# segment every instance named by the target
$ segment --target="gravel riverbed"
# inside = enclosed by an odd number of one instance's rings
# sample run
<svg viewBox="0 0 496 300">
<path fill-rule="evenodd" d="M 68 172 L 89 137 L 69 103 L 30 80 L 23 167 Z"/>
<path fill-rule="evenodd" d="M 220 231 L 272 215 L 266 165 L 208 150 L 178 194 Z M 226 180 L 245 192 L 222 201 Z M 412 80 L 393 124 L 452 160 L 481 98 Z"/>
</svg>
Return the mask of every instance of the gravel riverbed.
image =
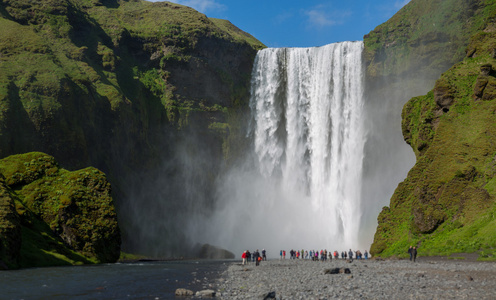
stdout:
<svg viewBox="0 0 496 300">
<path fill-rule="evenodd" d="M 426 258 L 420 258 L 415 263 L 408 260 L 355 260 L 351 262 L 343 260 L 335 260 L 324 262 L 304 260 L 276 260 L 262 261 L 259 267 L 253 263 L 244 266 L 239 263 L 232 263 L 217 281 L 217 298 L 222 299 L 355 299 L 496 299 L 496 263 L 490 262 L 483 262 Z M 349 269 L 350 273 L 329 274 L 332 269 Z"/>
</svg>

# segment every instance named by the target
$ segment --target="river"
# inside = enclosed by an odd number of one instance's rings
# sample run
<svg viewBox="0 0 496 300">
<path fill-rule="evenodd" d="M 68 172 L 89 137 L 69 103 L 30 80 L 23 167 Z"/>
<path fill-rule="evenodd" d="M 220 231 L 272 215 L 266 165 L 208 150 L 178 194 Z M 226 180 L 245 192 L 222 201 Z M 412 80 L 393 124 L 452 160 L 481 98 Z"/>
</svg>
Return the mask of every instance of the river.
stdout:
<svg viewBox="0 0 496 300">
<path fill-rule="evenodd" d="M 200 260 L 198 261 L 147 261 L 124 263 L 81 266 L 37 268 L 7 271 L 0 271 L 0 299 L 175 299 L 174 293 L 177 288 L 185 288 L 196 291 L 209 288 L 226 268 L 228 261 Z"/>
</svg>

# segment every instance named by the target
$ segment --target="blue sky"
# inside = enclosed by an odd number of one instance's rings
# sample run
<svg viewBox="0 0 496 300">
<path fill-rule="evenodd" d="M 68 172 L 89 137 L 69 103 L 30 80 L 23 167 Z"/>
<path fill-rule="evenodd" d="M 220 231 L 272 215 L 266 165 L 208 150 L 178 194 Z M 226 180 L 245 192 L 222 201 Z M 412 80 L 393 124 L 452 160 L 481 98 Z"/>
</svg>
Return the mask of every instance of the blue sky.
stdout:
<svg viewBox="0 0 496 300">
<path fill-rule="evenodd" d="M 241 29 L 253 35 L 268 47 L 307 47 L 320 46 L 336 42 L 362 40 L 364 35 L 368 33 L 377 26 L 386 21 L 411 0 L 378 0 L 374 1 L 360 0 L 337 1 L 315 0 L 253 0 L 249 1 L 239 0 L 174 0 L 173 2 L 192 7 L 210 17 L 228 20 Z M 161 0 L 149 0 L 155 2 Z"/>
</svg>

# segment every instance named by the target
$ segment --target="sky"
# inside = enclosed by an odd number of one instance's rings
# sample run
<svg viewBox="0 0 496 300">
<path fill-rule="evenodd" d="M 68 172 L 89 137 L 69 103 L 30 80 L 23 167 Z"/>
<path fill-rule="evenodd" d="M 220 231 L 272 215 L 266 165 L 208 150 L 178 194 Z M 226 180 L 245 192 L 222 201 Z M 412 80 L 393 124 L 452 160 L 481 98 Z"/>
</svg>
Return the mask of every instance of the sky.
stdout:
<svg viewBox="0 0 496 300">
<path fill-rule="evenodd" d="M 203 13 L 209 17 L 215 18 L 226 19 L 242 30 L 249 33 L 269 47 L 315 47 L 337 42 L 363 40 L 363 36 L 371 31 L 377 26 L 385 22 L 411 0 L 350 0 L 346 1 L 340 0 L 244 0 L 173 0 L 173 2 L 191 7 Z M 152 2 L 162 1 L 160 0 L 148 0 Z"/>
</svg>

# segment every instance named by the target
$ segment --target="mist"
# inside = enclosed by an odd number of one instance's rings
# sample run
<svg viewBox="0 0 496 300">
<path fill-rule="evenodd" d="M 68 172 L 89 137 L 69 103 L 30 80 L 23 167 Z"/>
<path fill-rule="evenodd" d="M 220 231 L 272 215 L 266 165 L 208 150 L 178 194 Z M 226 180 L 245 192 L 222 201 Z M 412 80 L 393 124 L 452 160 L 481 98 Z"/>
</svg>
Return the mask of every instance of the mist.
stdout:
<svg viewBox="0 0 496 300">
<path fill-rule="evenodd" d="M 361 42 L 344 42 L 316 48 L 293 48 L 267 49 L 259 51 L 253 68 L 250 107 L 251 115 L 241 134 L 245 135 L 249 145 L 241 156 L 228 167 L 222 164 L 221 138 L 213 140 L 202 133 L 207 126 L 200 124 L 167 140 L 174 140 L 174 145 L 165 147 L 161 162 L 135 177 L 134 184 L 127 187 L 129 200 L 119 208 L 125 250 L 155 257 L 194 256 L 197 245 L 207 243 L 232 251 L 238 258 L 244 250 L 267 249 L 269 257 L 278 256 L 281 249 L 346 250 L 369 250 L 377 225 L 377 217 L 383 206 L 387 206 L 396 187 L 405 178 L 416 159 L 409 145 L 404 142 L 401 130 L 401 113 L 403 105 L 413 96 L 425 93 L 430 82 L 421 82 L 406 89 L 397 88 L 412 78 L 397 78 L 393 81 L 385 79 L 373 85 L 365 81 Z"/>
<path fill-rule="evenodd" d="M 363 85 L 362 42 L 344 42 L 316 48 L 292 48 L 266 49 L 259 52 L 254 64 L 250 105 L 252 116 L 251 123 L 247 125 L 248 137 L 252 142 L 252 146 L 241 161 L 218 181 L 215 207 L 212 217 L 203 221 L 207 226 L 192 226 L 190 230 L 195 237 L 228 249 L 239 255 L 244 250 L 266 249 L 275 256 L 282 249 L 367 249 L 368 245 L 359 239 L 361 220 L 363 214 L 360 196 L 366 131 L 363 126 Z"/>
</svg>

